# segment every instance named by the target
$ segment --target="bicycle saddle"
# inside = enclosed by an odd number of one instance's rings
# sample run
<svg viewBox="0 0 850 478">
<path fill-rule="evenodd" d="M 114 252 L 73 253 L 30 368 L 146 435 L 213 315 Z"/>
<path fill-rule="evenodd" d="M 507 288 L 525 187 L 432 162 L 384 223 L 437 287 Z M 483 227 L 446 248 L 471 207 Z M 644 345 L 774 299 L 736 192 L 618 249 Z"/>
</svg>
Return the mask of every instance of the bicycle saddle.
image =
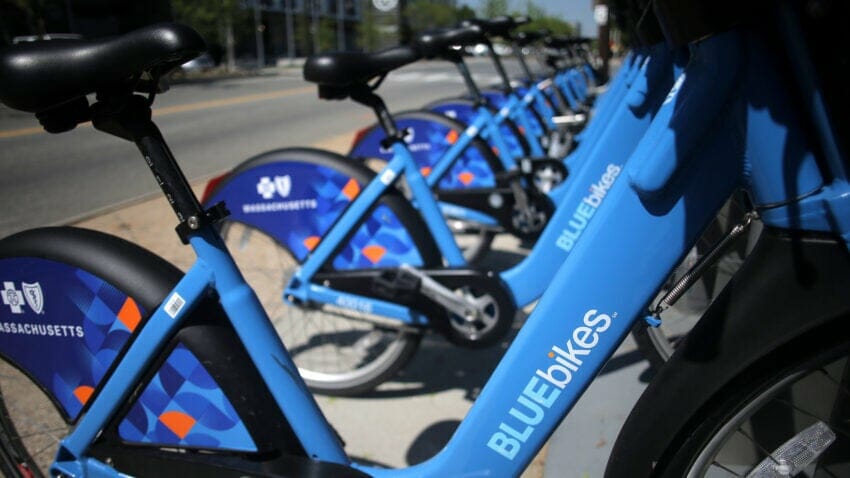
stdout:
<svg viewBox="0 0 850 478">
<path fill-rule="evenodd" d="M 539 31 L 520 31 L 522 32 L 517 32 L 512 35 L 512 39 L 520 46 L 526 46 L 537 42 L 543 39 L 549 35 L 549 32 Z"/>
<path fill-rule="evenodd" d="M 340 88 L 364 84 L 375 78 L 420 59 L 421 55 L 413 48 L 406 46 L 398 46 L 373 53 L 355 52 L 348 51 L 323 53 L 311 56 L 306 61 L 303 68 L 303 76 L 306 81 L 313 82 L 325 87 Z"/>
<path fill-rule="evenodd" d="M 145 71 L 157 76 L 195 57 L 207 48 L 205 43 L 198 33 L 186 26 L 172 23 L 164 23 L 146 27 L 114 38 L 90 40 L 53 40 L 14 45 L 0 51 L 0 102 L 14 109 L 38 113 L 95 92 L 130 86 L 132 80 Z"/>
<path fill-rule="evenodd" d="M 467 46 L 487 42 L 487 38 L 479 27 L 472 25 L 453 29 L 429 31 L 414 39 L 413 44 L 426 59 L 441 58 L 452 60 L 458 58 L 461 53 L 457 50 L 453 49 L 454 46 Z"/>
<path fill-rule="evenodd" d="M 513 30 L 520 26 L 530 22 L 529 17 L 521 17 L 499 16 L 488 20 L 486 19 L 473 19 L 465 20 L 460 24 L 464 26 L 473 25 L 480 27 L 488 36 L 504 37 L 508 37 Z"/>
<path fill-rule="evenodd" d="M 556 49 L 562 49 L 570 46 L 573 44 L 570 38 L 566 36 L 562 35 L 553 35 L 548 37 L 544 40 L 544 44 L 548 47 Z"/>
</svg>

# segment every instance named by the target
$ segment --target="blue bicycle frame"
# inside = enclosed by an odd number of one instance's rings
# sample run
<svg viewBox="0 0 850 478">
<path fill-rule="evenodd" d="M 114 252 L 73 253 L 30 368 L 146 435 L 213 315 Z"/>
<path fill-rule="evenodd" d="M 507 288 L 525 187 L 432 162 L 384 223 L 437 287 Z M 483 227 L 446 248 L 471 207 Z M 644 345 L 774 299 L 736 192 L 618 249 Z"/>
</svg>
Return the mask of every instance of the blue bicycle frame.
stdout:
<svg viewBox="0 0 850 478">
<path fill-rule="evenodd" d="M 325 287 L 311 283 L 311 279 L 331 256 L 350 231 L 387 189 L 391 187 L 400 176 L 404 175 L 418 208 L 435 239 L 442 255 L 449 266 L 464 266 L 466 263 L 433 197 L 429 186 L 419 172 L 415 161 L 405 146 L 397 142 L 392 145 L 394 157 L 377 176 L 377 180 L 369 183 L 346 210 L 291 279 L 284 292 L 285 300 L 313 301 L 327 303 L 339 303 L 353 300 L 363 304 L 366 311 L 401 320 L 406 323 L 417 324 L 427 323 L 427 319 L 406 307 L 384 301 L 347 294 Z"/>
</svg>

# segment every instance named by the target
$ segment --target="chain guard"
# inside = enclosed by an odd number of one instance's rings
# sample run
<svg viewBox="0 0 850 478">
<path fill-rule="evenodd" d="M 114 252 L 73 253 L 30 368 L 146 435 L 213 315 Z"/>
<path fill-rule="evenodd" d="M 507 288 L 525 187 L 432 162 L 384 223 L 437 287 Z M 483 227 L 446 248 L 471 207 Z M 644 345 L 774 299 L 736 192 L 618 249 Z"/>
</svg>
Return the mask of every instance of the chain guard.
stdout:
<svg viewBox="0 0 850 478">
<path fill-rule="evenodd" d="M 470 323 L 453 314 L 420 292 L 418 281 L 397 268 L 377 270 L 335 271 L 316 274 L 314 280 L 336 290 L 392 302 L 409 307 L 428 317 L 430 326 L 453 343 L 467 348 L 479 348 L 489 346 L 504 338 L 513 323 L 517 309 L 514 300 L 498 275 L 492 272 L 469 269 L 442 269 L 422 270 L 425 274 L 442 285 L 459 293 L 471 295 L 487 305 L 484 309 L 486 320 Z"/>
</svg>

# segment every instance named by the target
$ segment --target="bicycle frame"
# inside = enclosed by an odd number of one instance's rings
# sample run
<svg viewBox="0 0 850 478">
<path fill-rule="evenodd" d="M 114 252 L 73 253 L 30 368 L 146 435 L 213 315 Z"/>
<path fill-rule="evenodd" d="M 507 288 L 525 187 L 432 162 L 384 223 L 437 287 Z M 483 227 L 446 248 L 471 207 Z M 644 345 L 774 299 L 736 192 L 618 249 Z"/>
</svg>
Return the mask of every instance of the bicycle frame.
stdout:
<svg viewBox="0 0 850 478">
<path fill-rule="evenodd" d="M 406 147 L 396 141 L 392 146 L 394 157 L 382 170 L 360 193 L 332 227 L 291 279 L 283 294 L 285 300 L 315 301 L 325 303 L 357 303 L 360 310 L 398 319 L 406 323 L 417 324 L 427 323 L 427 319 L 406 307 L 384 301 L 343 293 L 326 287 L 311 283 L 311 280 L 365 214 L 378 200 L 383 193 L 394 184 L 397 179 L 403 174 L 412 193 L 412 199 L 416 204 L 435 239 L 439 249 L 449 266 L 465 266 L 465 261 L 433 197 L 430 189 Z"/>
</svg>

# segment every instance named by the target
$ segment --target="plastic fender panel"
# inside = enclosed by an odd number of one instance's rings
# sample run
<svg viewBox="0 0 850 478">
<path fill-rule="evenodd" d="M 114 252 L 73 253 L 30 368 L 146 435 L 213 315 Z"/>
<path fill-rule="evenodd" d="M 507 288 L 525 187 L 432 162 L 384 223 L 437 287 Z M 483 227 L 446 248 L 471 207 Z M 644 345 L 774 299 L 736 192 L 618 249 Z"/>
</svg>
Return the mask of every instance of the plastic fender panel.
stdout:
<svg viewBox="0 0 850 478">
<path fill-rule="evenodd" d="M 0 306 L 0 354 L 23 370 L 53 398 L 68 420 L 75 420 L 98 388 L 102 378 L 125 347 L 145 313 L 135 300 L 105 281 L 81 269 L 64 263 L 38 258 L 0 258 L 0 280 L 3 288 Z"/>
<path fill-rule="evenodd" d="M 499 109 L 506 105 L 508 99 L 505 94 L 497 91 L 487 90 L 480 92 L 494 108 Z M 533 111 L 528 117 L 534 133 L 539 136 L 543 135 L 545 129 L 541 121 Z"/>
<path fill-rule="evenodd" d="M 238 221 L 264 231 L 289 250 L 298 261 L 302 262 L 359 193 L 365 182 L 328 165 L 296 159 L 287 159 L 285 153 L 265 155 L 260 161 L 249 161 L 244 168 L 239 168 L 228 181 L 211 194 L 208 204 L 224 201 L 231 213 L 228 219 Z M 380 202 L 332 260 L 333 269 L 394 267 L 404 263 L 418 266 L 423 264 L 423 260 L 408 229 L 391 208 Z"/>
<path fill-rule="evenodd" d="M 254 441 L 231 403 L 210 374 L 195 355 L 182 344 L 178 344 L 171 352 L 165 362 L 148 384 L 119 426 L 119 436 L 126 442 L 164 446 L 195 447 L 234 450 L 250 452 L 258 451 Z"/>
<path fill-rule="evenodd" d="M 407 130 L 405 141 L 417 165 L 424 176 L 429 174 L 434 165 L 451 146 L 456 142 L 463 130 L 461 125 L 452 126 L 451 119 L 434 114 L 437 120 L 418 112 L 410 115 L 401 114 L 394 116 L 398 128 Z M 438 186 L 443 189 L 458 189 L 494 187 L 496 183 L 494 173 L 489 161 L 474 147 L 470 145 L 441 179 Z M 349 156 L 361 158 L 375 158 L 388 161 L 392 158 L 392 151 L 382 147 L 380 143 L 385 139 L 386 135 L 382 129 L 376 127 L 368 131 L 352 149 Z"/>
<path fill-rule="evenodd" d="M 472 124 L 476 116 L 477 111 L 473 103 L 468 100 L 459 100 L 455 101 L 449 100 L 448 101 L 438 102 L 425 107 L 430 110 L 444 115 L 450 118 L 455 119 L 466 125 Z M 502 123 L 499 127 L 501 134 L 513 157 L 518 158 L 528 156 L 528 153 L 523 146 L 520 139 L 517 135 L 518 131 L 514 131 L 507 123 Z M 487 143 L 495 147 L 491 140 Z"/>
</svg>

